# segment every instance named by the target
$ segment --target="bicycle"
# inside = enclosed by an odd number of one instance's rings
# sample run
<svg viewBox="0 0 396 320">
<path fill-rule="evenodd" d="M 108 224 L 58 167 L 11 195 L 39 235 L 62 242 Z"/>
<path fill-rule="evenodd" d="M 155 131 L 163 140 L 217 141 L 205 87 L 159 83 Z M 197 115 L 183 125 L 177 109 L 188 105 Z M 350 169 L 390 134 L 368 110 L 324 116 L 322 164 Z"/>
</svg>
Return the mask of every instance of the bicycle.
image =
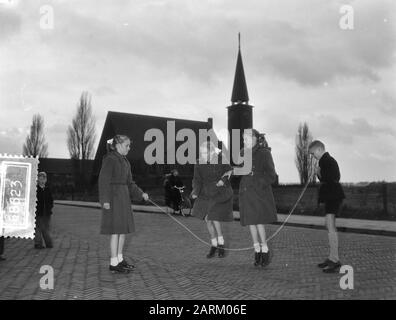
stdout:
<svg viewBox="0 0 396 320">
<path fill-rule="evenodd" d="M 183 217 L 190 216 L 191 216 L 192 206 L 192 204 L 189 198 L 184 193 L 185 186 L 181 187 L 174 186 L 180 193 L 181 202 L 180 203 L 177 211 L 175 209 L 174 213 L 175 213 L 178 211 Z"/>
</svg>

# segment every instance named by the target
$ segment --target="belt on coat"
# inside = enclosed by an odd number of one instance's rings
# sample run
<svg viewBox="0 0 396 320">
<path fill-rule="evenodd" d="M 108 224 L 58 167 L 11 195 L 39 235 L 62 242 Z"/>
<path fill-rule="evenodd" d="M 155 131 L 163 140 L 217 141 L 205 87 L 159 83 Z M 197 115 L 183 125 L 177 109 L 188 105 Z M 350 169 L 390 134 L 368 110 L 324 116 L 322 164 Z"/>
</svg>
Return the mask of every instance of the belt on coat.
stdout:
<svg viewBox="0 0 396 320">
<path fill-rule="evenodd" d="M 115 185 L 128 185 L 128 183 L 126 182 L 110 182 L 110 184 Z"/>
</svg>

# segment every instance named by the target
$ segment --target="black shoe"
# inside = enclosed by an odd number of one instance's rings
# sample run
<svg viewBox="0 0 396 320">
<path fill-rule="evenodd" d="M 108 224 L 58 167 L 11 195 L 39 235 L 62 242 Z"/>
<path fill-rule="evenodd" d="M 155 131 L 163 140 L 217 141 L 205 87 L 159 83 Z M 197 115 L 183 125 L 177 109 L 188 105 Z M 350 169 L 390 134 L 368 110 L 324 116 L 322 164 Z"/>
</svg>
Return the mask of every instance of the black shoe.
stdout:
<svg viewBox="0 0 396 320">
<path fill-rule="evenodd" d="M 323 262 L 321 263 L 320 263 L 317 265 L 318 267 L 323 269 L 324 268 L 328 266 L 329 264 L 330 262 L 331 264 L 331 260 L 327 259 Z"/>
<path fill-rule="evenodd" d="M 131 265 L 126 262 L 126 260 L 122 260 L 124 261 L 121 261 L 118 265 L 128 270 L 132 270 L 136 267 L 133 265 Z"/>
<path fill-rule="evenodd" d="M 42 245 L 35 245 L 34 248 L 37 249 L 43 249 L 46 248 Z"/>
<path fill-rule="evenodd" d="M 323 272 L 326 273 L 338 273 L 341 267 L 341 263 L 339 261 L 337 262 L 330 261 L 326 267 L 324 269 L 323 267 Z"/>
<path fill-rule="evenodd" d="M 7 259 L 1 256 L 0 257 L 0 261 L 5 261 Z"/>
<path fill-rule="evenodd" d="M 256 266 L 260 265 L 262 257 L 262 253 L 260 252 L 255 252 L 254 259 L 254 266 Z"/>
<path fill-rule="evenodd" d="M 221 258 L 225 257 L 225 252 L 224 245 L 218 245 L 218 257 Z"/>
<path fill-rule="evenodd" d="M 208 258 L 212 258 L 214 257 L 217 250 L 217 248 L 213 246 L 211 246 L 210 250 L 206 257 Z"/>
<path fill-rule="evenodd" d="M 123 267 L 119 264 L 116 266 L 109 265 L 111 266 L 109 266 L 109 270 L 113 273 L 128 273 L 131 271 Z"/>
<path fill-rule="evenodd" d="M 261 266 L 264 267 L 268 266 L 270 263 L 271 253 L 269 249 L 268 250 L 267 252 L 262 252 Z"/>
</svg>

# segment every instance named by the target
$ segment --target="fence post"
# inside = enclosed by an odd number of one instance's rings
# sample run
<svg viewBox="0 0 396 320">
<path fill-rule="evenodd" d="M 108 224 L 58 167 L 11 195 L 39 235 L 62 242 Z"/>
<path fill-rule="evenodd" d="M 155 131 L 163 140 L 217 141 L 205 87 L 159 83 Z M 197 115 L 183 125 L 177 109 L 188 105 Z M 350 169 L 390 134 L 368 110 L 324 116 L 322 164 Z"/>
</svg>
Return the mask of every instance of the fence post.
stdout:
<svg viewBox="0 0 396 320">
<path fill-rule="evenodd" d="M 382 185 L 382 193 L 383 205 L 383 209 L 384 215 L 388 216 L 388 196 L 387 187 L 387 183 L 384 182 Z"/>
</svg>

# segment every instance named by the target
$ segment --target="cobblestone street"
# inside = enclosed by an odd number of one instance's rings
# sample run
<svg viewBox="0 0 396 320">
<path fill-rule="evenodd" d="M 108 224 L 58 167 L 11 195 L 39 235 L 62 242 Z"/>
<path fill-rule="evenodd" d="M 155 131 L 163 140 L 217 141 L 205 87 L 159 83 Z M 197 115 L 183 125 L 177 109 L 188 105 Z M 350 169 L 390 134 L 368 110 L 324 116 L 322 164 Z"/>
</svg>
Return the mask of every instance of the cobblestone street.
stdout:
<svg viewBox="0 0 396 320">
<path fill-rule="evenodd" d="M 162 214 L 135 212 L 137 233 L 127 238 L 125 256 L 136 265 L 136 270 L 127 275 L 111 274 L 108 269 L 109 258 L 107 237 L 99 235 L 100 209 L 55 205 L 53 220 L 54 249 L 33 250 L 33 241 L 7 238 L 5 252 L 6 261 L 0 263 L 0 299 L 228 299 L 396 299 L 396 238 L 392 237 L 339 232 L 341 262 L 354 268 L 354 290 L 341 290 L 339 283 L 342 274 L 325 274 L 315 266 L 327 256 L 327 235 L 325 231 L 298 227 L 285 227 L 269 244 L 275 255 L 267 268 L 255 268 L 252 263 L 253 251 L 230 252 L 225 259 L 214 258 L 208 261 L 206 254 L 209 248 L 195 239 L 167 216 Z M 248 229 L 240 226 L 239 221 L 224 224 L 226 242 L 232 248 L 251 247 Z M 39 282 L 42 275 L 39 271 L 42 265 L 51 265 L 54 269 L 55 284 L 53 290 L 40 290 Z M 194 218 L 176 217 L 203 239 L 207 239 L 205 224 Z M 267 228 L 269 236 L 280 226 L 272 225 Z"/>
</svg>

